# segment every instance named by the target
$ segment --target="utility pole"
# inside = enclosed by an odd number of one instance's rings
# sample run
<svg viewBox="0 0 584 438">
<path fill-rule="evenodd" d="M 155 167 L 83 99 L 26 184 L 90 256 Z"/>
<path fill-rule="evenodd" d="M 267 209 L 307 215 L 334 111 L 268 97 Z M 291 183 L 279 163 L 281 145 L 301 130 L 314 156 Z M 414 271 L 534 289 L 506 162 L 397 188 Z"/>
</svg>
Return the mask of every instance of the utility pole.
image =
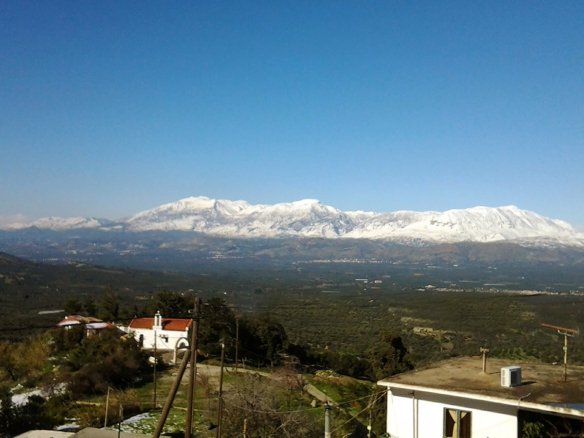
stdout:
<svg viewBox="0 0 584 438">
<path fill-rule="evenodd" d="M 325 425 L 324 438 L 332 438 L 331 432 L 330 429 L 330 413 L 331 407 L 327 400 L 325 407 Z"/>
<path fill-rule="evenodd" d="M 159 438 L 173 403 L 175 397 L 179 387 L 187 366 L 189 362 L 190 354 L 190 350 L 186 349 L 185 353 L 175 380 L 162 410 L 160 418 L 156 428 L 152 436 L 154 438 Z"/>
<path fill-rule="evenodd" d="M 373 402 L 373 398 L 375 395 L 375 393 L 373 393 L 370 398 L 368 405 L 369 410 L 369 414 L 367 430 L 368 431 L 367 438 L 371 438 L 372 428 L 372 412 Z"/>
<path fill-rule="evenodd" d="M 223 386 L 224 364 L 224 359 L 225 345 L 223 341 L 221 344 L 221 360 L 220 377 L 219 384 L 218 407 L 218 411 L 217 428 L 216 437 L 221 438 L 222 415 L 223 409 L 223 401 L 222 394 Z"/>
<path fill-rule="evenodd" d="M 236 317 L 236 334 L 235 353 L 235 373 L 239 372 L 238 371 L 238 358 L 239 338 L 239 317 Z"/>
<path fill-rule="evenodd" d="M 564 343 L 563 347 L 564 355 L 564 364 L 563 381 L 566 382 L 567 380 L 567 370 L 568 348 L 568 337 L 573 337 L 579 334 L 579 330 L 572 329 L 553 325 L 549 324 L 542 323 L 541 325 L 544 327 L 555 330 L 559 334 L 564 336 Z"/>
<path fill-rule="evenodd" d="M 187 413 L 185 428 L 185 438 L 192 438 L 192 426 L 194 403 L 194 398 L 196 386 L 196 373 L 197 351 L 198 334 L 200 314 L 201 300 L 198 296 L 195 300 L 192 321 L 191 343 L 190 358 L 189 381 Z"/>
<path fill-rule="evenodd" d="M 485 347 L 481 347 L 480 350 L 481 355 L 482 353 L 482 364 L 483 362 L 482 369 L 482 373 L 485 374 L 486 374 L 487 355 L 490 351 L 491 350 Z"/>
<path fill-rule="evenodd" d="M 153 374 L 153 408 L 156 409 L 157 405 L 157 333 L 158 332 L 154 331 L 154 353 Z"/>
<path fill-rule="evenodd" d="M 123 420 L 123 407 L 121 401 L 118 396 L 119 408 L 119 413 L 118 432 L 118 438 L 120 438 L 121 432 L 121 424 Z"/>
<path fill-rule="evenodd" d="M 106 403 L 105 409 L 104 428 L 108 427 L 107 426 L 108 418 L 109 405 L 110 389 L 111 389 L 109 384 L 107 388 Z"/>
</svg>

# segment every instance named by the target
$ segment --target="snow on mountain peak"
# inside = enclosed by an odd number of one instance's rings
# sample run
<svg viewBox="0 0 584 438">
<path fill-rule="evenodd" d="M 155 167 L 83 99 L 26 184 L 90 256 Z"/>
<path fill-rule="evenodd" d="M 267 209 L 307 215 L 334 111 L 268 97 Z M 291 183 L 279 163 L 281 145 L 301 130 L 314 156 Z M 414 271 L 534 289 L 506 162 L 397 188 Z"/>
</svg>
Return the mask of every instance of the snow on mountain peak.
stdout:
<svg viewBox="0 0 584 438">
<path fill-rule="evenodd" d="M 316 206 L 320 206 L 323 205 L 319 200 L 315 199 L 311 199 L 307 198 L 307 199 L 300 200 L 289 203 L 290 205 L 301 208 L 312 208 Z"/>
<path fill-rule="evenodd" d="M 186 198 L 135 214 L 126 220 L 114 224 L 116 228 L 128 231 L 193 231 L 216 236 L 245 238 L 302 237 L 381 239 L 405 242 L 489 242 L 505 240 L 523 242 L 554 241 L 560 244 L 584 246 L 584 235 L 577 232 L 566 222 L 548 218 L 512 205 L 493 208 L 480 206 L 464 209 L 453 209 L 442 212 L 432 211 L 425 212 L 403 211 L 380 213 L 359 211 L 345 212 L 324 204 L 315 199 L 305 199 L 292 202 L 269 205 L 209 198 L 202 196 Z M 80 228 L 98 228 L 113 225 L 93 218 L 44 218 L 29 224 L 41 228 L 59 229 Z"/>
<path fill-rule="evenodd" d="M 11 223 L 2 228 L 9 230 L 16 230 L 34 227 L 42 229 L 58 230 L 79 229 L 97 229 L 109 223 L 109 221 L 94 218 L 78 217 L 69 217 L 65 218 L 61 217 L 45 217 L 29 222 L 21 222 Z"/>
<path fill-rule="evenodd" d="M 464 209 L 454 209 L 441 212 L 425 212 L 401 211 L 386 213 L 364 212 L 344 212 L 313 199 L 267 205 L 260 204 L 252 205 L 244 201 L 216 200 L 204 197 L 188 198 L 141 213 L 128 220 L 130 230 L 190 230 L 215 235 L 234 237 L 280 237 L 285 236 L 308 237 L 386 239 L 403 241 L 418 240 L 433 242 L 460 242 L 464 241 L 487 242 L 504 240 L 541 239 L 558 239 L 564 241 L 583 238 L 570 225 L 562 221 L 547 218 L 512 205 L 495 208 L 480 206 Z"/>
</svg>

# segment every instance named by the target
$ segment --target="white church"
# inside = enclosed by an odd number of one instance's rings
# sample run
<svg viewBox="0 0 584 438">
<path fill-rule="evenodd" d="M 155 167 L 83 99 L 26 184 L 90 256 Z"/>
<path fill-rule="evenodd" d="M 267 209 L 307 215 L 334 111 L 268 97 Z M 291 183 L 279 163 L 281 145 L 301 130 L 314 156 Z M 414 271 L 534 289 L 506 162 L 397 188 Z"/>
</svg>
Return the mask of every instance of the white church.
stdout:
<svg viewBox="0 0 584 438">
<path fill-rule="evenodd" d="M 188 347 L 189 343 L 189 329 L 192 323 L 192 319 L 167 318 L 163 318 L 159 311 L 153 317 L 137 318 L 133 319 L 127 327 L 119 327 L 125 332 L 133 335 L 136 340 L 144 350 L 170 351 L 175 351 L 178 349 Z"/>
</svg>

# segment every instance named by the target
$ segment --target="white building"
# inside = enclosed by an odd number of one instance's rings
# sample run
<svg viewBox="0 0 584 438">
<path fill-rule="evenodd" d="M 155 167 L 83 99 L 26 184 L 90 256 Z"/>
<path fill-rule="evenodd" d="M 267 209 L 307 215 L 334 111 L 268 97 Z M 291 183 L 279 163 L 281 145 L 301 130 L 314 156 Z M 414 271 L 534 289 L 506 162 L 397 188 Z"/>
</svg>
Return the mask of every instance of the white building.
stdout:
<svg viewBox="0 0 584 438">
<path fill-rule="evenodd" d="M 123 328 L 124 331 L 133 335 L 142 348 L 146 350 L 171 351 L 175 351 L 179 348 L 185 347 L 189 345 L 189 329 L 191 325 L 191 319 L 163 318 L 158 311 L 154 317 L 138 318 L 133 319 L 128 326 Z"/>
<path fill-rule="evenodd" d="M 489 358 L 486 374 L 482 372 L 482 361 L 479 357 L 451 359 L 423 370 L 404 373 L 379 381 L 378 385 L 387 387 L 387 432 L 391 438 L 510 438 L 522 436 L 527 427 L 532 431 L 540 427 L 558 434 L 549 436 L 580 436 L 584 431 L 584 367 L 571 367 L 568 371 L 568 381 L 563 383 L 563 367 L 543 364 L 519 363 Z M 520 367 L 518 379 L 509 378 L 508 372 L 516 373 Z"/>
</svg>

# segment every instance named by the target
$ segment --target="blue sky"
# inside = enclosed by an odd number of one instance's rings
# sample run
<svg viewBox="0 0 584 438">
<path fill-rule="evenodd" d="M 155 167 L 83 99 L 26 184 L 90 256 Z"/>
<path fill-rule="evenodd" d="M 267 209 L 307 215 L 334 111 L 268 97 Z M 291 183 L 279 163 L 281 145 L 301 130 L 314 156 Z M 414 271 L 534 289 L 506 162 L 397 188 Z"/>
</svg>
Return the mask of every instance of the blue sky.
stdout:
<svg viewBox="0 0 584 438">
<path fill-rule="evenodd" d="M 313 197 L 343 210 L 434 210 L 511 204 L 584 226 L 584 1 L 490 1 L 368 1 L 255 1 L 169 2 L 95 1 L 0 1 L 0 216 L 95 216 L 115 219 L 191 195 L 273 204 Z"/>
</svg>

